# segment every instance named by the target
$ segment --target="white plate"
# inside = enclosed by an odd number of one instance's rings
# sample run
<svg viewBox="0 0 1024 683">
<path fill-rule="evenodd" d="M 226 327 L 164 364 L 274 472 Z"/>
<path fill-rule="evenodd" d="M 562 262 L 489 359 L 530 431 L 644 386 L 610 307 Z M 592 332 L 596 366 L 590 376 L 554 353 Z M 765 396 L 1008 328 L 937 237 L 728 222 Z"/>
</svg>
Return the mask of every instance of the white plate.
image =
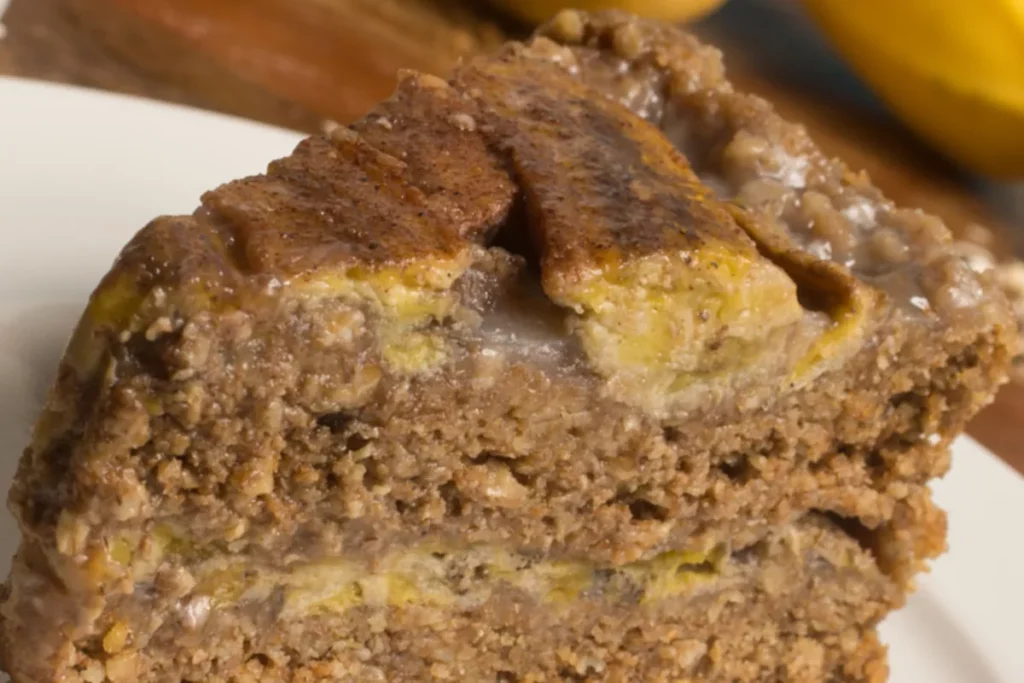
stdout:
<svg viewBox="0 0 1024 683">
<path fill-rule="evenodd" d="M 0 461 L 0 489 L 5 490 L 66 338 L 89 293 L 125 241 L 151 218 L 161 213 L 191 212 L 201 192 L 223 181 L 262 170 L 268 160 L 288 153 L 299 138 L 296 134 L 209 113 L 84 90 L 0 79 L 0 344 L 0 441 L 8 451 Z M 941 559 L 906 608 L 885 622 L 883 632 L 890 647 L 894 683 L 1024 683 L 1024 479 L 969 438 L 956 442 L 953 473 L 934 487 L 937 499 L 950 513 L 950 553 Z M 0 574 L 4 574 L 18 534 L 8 514 L 0 520 Z"/>
</svg>

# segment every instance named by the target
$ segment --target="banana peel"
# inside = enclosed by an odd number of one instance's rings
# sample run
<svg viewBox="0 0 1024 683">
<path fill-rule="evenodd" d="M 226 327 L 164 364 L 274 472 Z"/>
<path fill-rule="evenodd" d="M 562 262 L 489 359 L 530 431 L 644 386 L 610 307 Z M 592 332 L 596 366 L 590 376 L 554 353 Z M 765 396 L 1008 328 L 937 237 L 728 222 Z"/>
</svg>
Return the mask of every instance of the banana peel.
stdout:
<svg viewBox="0 0 1024 683">
<path fill-rule="evenodd" d="M 1000 177 L 1024 177 L 1024 0 L 898 0 L 803 0 L 811 16 L 853 68 L 905 122 L 940 151 L 974 171 Z"/>
<path fill-rule="evenodd" d="M 534 24 L 540 23 L 551 18 L 560 10 L 568 8 L 589 11 L 616 9 L 622 10 L 645 17 L 676 23 L 690 22 L 710 13 L 724 3 L 726 0 L 577 0 L 568 4 L 557 0 L 492 0 L 495 4 L 521 20 Z"/>
</svg>

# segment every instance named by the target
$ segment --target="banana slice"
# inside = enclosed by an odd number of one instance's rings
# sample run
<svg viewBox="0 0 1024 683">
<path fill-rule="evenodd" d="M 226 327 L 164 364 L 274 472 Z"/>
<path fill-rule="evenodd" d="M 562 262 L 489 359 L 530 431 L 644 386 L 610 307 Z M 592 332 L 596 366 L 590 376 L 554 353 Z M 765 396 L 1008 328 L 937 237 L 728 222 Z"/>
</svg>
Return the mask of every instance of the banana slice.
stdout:
<svg viewBox="0 0 1024 683">
<path fill-rule="evenodd" d="M 1024 175 L 1024 4 L 1016 0 L 979 0 L 975 2 L 908 0 L 893 3 L 882 0 L 804 0 L 809 12 L 852 66 L 907 123 L 940 150 L 974 170 L 998 176 Z"/>
</svg>

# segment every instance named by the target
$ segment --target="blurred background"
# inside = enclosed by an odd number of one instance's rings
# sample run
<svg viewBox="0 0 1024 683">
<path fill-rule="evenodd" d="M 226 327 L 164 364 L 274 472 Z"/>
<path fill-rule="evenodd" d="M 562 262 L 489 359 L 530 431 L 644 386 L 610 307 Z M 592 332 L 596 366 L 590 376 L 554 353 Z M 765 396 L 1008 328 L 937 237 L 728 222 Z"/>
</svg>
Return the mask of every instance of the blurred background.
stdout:
<svg viewBox="0 0 1024 683">
<path fill-rule="evenodd" d="M 992 268 L 1024 319 L 1024 175 L 1024 2 L 1013 0 L 579 0 L 569 6 L 593 9 L 613 6 L 680 23 L 722 48 L 735 85 L 768 97 L 785 116 L 803 122 L 825 150 L 866 171 L 896 202 L 922 208 L 943 217 L 957 236 L 966 257 Z M 77 84 L 186 104 L 307 131 L 354 120 L 391 92 L 398 68 L 413 68 L 443 75 L 462 57 L 528 34 L 534 25 L 566 5 L 556 0 L 0 0 L 0 10 L 9 3 L 0 32 L 0 74 Z M 1000 455 L 1022 452 L 1011 425 L 1024 411 L 1024 369 L 1018 368 L 1017 383 L 977 420 L 975 433 Z M 1024 457 L 1007 458 L 1024 470 Z"/>
</svg>

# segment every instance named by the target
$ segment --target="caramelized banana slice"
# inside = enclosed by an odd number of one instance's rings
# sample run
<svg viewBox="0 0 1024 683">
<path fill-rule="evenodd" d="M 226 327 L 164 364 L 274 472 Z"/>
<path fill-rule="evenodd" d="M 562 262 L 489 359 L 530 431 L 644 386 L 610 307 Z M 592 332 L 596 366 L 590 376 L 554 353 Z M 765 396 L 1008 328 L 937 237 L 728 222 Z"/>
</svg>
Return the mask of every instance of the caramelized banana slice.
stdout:
<svg viewBox="0 0 1024 683">
<path fill-rule="evenodd" d="M 494 144 L 505 148 L 528 205 L 532 235 L 540 254 L 543 289 L 552 300 L 576 313 L 573 325 L 595 369 L 641 399 L 659 400 L 666 391 L 671 395 L 700 380 L 730 378 L 770 352 L 780 356 L 793 328 L 804 318 L 795 285 L 784 271 L 758 253 L 756 245 L 698 179 L 685 160 L 658 129 L 580 83 L 556 64 L 513 52 L 500 59 L 480 59 L 459 70 L 456 84 L 481 102 Z"/>
<path fill-rule="evenodd" d="M 873 217 L 884 214 L 888 206 L 878 191 L 839 163 L 824 156 L 801 127 L 783 121 L 768 104 L 750 95 L 735 92 L 726 79 L 719 52 L 678 28 L 612 11 L 588 15 L 567 9 L 541 28 L 525 50 L 536 57 L 559 65 L 595 91 L 660 127 L 667 138 L 687 155 L 687 160 L 709 188 L 713 188 L 741 228 L 753 238 L 761 252 L 785 270 L 801 289 L 801 297 L 827 316 L 790 375 L 791 384 L 801 385 L 860 348 L 884 310 L 887 295 L 856 276 L 869 273 L 844 247 L 875 228 Z M 819 209 L 821 204 L 832 204 L 822 193 L 829 181 L 841 186 L 847 206 L 841 211 Z M 830 235 L 833 241 L 826 246 L 819 235 Z M 890 236 L 893 231 L 881 229 L 879 237 Z"/>
<path fill-rule="evenodd" d="M 375 107 L 368 115 L 350 127 L 373 147 L 404 162 L 415 184 L 428 195 L 445 197 L 444 205 L 440 207 L 458 233 L 468 239 L 482 242 L 509 210 L 515 189 L 499 157 L 492 154 L 477 131 L 478 114 L 474 103 L 461 95 L 442 80 L 434 76 L 407 71 L 400 74 L 399 84 L 391 98 Z"/>
<path fill-rule="evenodd" d="M 267 174 L 233 182 L 203 196 L 203 205 L 231 224 L 246 269 L 330 292 L 350 282 L 368 281 L 384 297 L 384 289 L 392 285 L 445 290 L 468 265 L 470 243 L 460 237 L 445 216 L 443 197 L 427 194 L 412 181 L 406 164 L 370 145 L 353 131 L 339 128 L 331 138 L 312 138 L 301 143 L 292 155 L 271 164 Z"/>
</svg>

